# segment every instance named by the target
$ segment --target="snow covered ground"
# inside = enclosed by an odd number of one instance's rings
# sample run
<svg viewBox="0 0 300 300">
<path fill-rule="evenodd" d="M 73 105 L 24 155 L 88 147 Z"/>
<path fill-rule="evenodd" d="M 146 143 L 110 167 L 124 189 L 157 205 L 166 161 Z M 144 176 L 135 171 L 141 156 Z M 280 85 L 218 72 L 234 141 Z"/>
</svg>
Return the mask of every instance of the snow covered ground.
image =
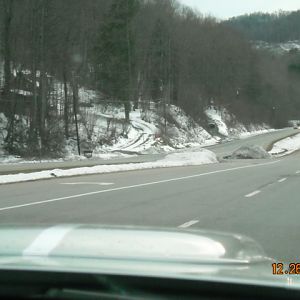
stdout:
<svg viewBox="0 0 300 300">
<path fill-rule="evenodd" d="M 274 156 L 278 157 L 290 154 L 300 149 L 300 134 L 298 134 L 291 137 L 286 138 L 277 142 L 273 145 L 273 148 L 268 152 Z"/>
<path fill-rule="evenodd" d="M 240 139 L 244 139 L 249 137 L 258 135 L 263 134 L 270 132 L 276 131 L 275 130 L 275 129 L 270 128 L 268 129 L 258 129 L 248 132 L 250 131 L 246 132 L 242 132 L 239 136 Z M 281 130 L 279 129 L 278 129 L 277 130 Z"/>
<path fill-rule="evenodd" d="M 227 109 L 223 108 L 217 108 L 213 106 L 209 106 L 205 111 L 205 113 L 208 118 L 210 124 L 214 124 L 216 127 L 215 134 L 219 134 L 224 137 L 228 139 L 232 139 L 236 138 L 241 139 L 273 131 L 275 129 L 271 129 L 267 124 L 251 124 L 246 126 L 237 120 L 236 116 L 230 113 Z"/>
<path fill-rule="evenodd" d="M 130 151 L 138 153 L 141 153 L 155 145 L 155 140 L 158 135 L 159 130 L 154 124 L 146 122 L 147 121 L 142 120 L 141 116 L 142 110 L 138 109 L 130 113 L 130 121 L 131 127 L 126 138 L 120 138 L 118 142 L 109 150 L 112 151 Z"/>
<path fill-rule="evenodd" d="M 228 128 L 226 124 L 223 116 L 222 111 L 212 107 L 209 107 L 209 108 L 205 110 L 205 113 L 210 120 L 210 121 L 214 123 L 217 128 L 219 134 L 220 134 L 227 137 L 229 134 Z"/>
<path fill-rule="evenodd" d="M 124 119 L 124 109 L 122 105 L 117 106 L 112 104 L 93 104 L 92 106 L 82 107 L 79 118 L 79 133 L 82 143 L 81 147 L 84 151 L 84 144 L 88 139 L 93 151 L 93 158 L 108 159 L 140 154 L 166 153 L 175 151 L 175 150 L 216 144 L 218 140 L 214 138 L 202 127 L 194 121 L 178 107 L 171 105 L 167 108 L 171 121 L 167 121 L 167 133 L 163 132 L 161 125 L 163 122 L 161 115 L 154 109 L 147 111 L 140 109 L 130 112 L 130 123 L 128 126 Z M 7 155 L 3 149 L 6 131 L 7 121 L 3 113 L 0 117 L 0 125 L 2 136 L 0 136 L 0 163 L 13 163 L 32 162 L 36 163 L 49 161 L 49 159 L 40 159 L 38 157 L 25 160 L 17 156 Z M 64 160 L 83 160 L 87 158 L 77 155 L 77 141 L 73 138 L 66 142 L 64 156 L 58 159 L 50 159 L 54 162 Z M 90 90 L 84 90 L 80 89 L 80 94 L 83 98 L 81 102 L 94 101 L 98 95 Z"/>
<path fill-rule="evenodd" d="M 105 165 L 89 167 L 75 168 L 66 170 L 58 169 L 36 172 L 24 174 L 24 173 L 8 175 L 4 175 L 0 176 L 0 184 L 7 183 L 30 181 L 35 180 L 59 177 L 65 177 L 77 175 L 82 175 L 104 173 L 116 172 L 125 171 L 146 169 L 157 168 L 174 167 L 196 165 L 215 163 L 219 162 L 218 161 L 216 155 L 211 151 L 204 149 L 200 149 L 202 150 L 192 152 L 188 152 L 176 153 L 169 154 L 164 158 L 160 160 L 154 162 L 138 163 L 115 165 Z"/>
<path fill-rule="evenodd" d="M 130 113 L 130 124 L 126 123 L 124 117 L 124 107 L 122 103 L 102 102 L 100 93 L 82 87 L 78 90 L 81 105 L 79 116 L 79 134 L 81 142 L 81 150 L 93 150 L 93 159 L 109 159 L 123 157 L 130 155 L 162 153 L 170 153 L 181 150 L 199 148 L 219 143 L 223 139 L 243 138 L 271 131 L 266 125 L 252 125 L 247 127 L 237 121 L 235 117 L 227 110 L 223 108 L 208 107 L 205 112 L 208 120 L 216 125 L 217 131 L 207 130 L 197 123 L 180 108 L 174 105 L 167 105 L 167 116 L 166 130 L 164 126 L 165 121 L 157 103 L 150 102 L 147 110 L 141 107 Z M 86 160 L 84 156 L 79 156 L 77 152 L 77 144 L 75 136 L 66 141 L 63 154 L 56 159 L 34 157 L 26 159 L 16 156 L 8 155 L 4 150 L 4 142 L 7 131 L 8 122 L 3 113 L 0 113 L 0 163 L 28 163 L 52 162 L 70 160 Z M 62 83 L 55 81 L 55 94 L 51 94 L 53 105 L 57 105 L 58 110 L 62 110 L 59 106 L 63 101 L 64 96 Z M 59 125 L 63 132 L 63 123 Z M 25 119 L 20 123 L 26 123 Z M 75 127 L 70 124 L 70 128 Z"/>
<path fill-rule="evenodd" d="M 91 160 L 86 157 L 82 155 L 81 156 L 77 155 L 70 155 L 66 157 L 62 158 L 54 159 L 26 159 L 26 160 L 18 156 L 8 155 L 6 156 L 0 156 L 0 165 L 3 164 L 8 164 L 12 165 L 17 164 L 29 164 L 50 163 L 69 161 L 78 161 Z M 118 158 L 125 158 L 137 156 L 138 155 L 133 154 L 115 153 L 101 153 L 103 154 L 98 154 L 93 157 L 92 159 L 96 159 L 107 160 Z"/>
<path fill-rule="evenodd" d="M 256 145 L 243 145 L 232 153 L 230 156 L 229 156 L 225 158 L 238 159 L 264 159 L 271 158 L 271 156 L 263 147 Z"/>
<path fill-rule="evenodd" d="M 270 43 L 263 41 L 255 41 L 254 43 L 254 47 L 258 49 L 265 49 L 277 54 L 283 54 L 290 51 L 294 49 L 299 50 L 300 50 L 300 40 L 292 40 L 294 41 L 290 41 L 283 43 Z"/>
</svg>

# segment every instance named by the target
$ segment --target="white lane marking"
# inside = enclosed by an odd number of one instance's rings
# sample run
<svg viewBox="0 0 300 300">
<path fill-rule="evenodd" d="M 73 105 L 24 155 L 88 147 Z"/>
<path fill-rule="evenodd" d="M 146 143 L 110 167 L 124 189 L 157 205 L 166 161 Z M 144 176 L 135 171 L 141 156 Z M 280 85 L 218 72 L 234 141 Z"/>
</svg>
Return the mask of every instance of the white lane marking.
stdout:
<svg viewBox="0 0 300 300">
<path fill-rule="evenodd" d="M 199 222 L 199 220 L 192 220 L 190 221 L 185 223 L 177 227 L 180 228 L 187 228 Z"/>
<path fill-rule="evenodd" d="M 300 170 L 299 170 L 295 172 L 297 173 L 295 174 L 300 174 Z"/>
<path fill-rule="evenodd" d="M 286 178 L 282 178 L 278 180 L 279 183 L 283 182 L 288 179 Z"/>
<path fill-rule="evenodd" d="M 228 172 L 243 169 L 256 167 L 268 165 L 277 163 L 281 161 L 281 160 L 271 162 L 245 166 L 226 169 L 214 171 L 203 173 L 181 177 L 173 178 L 164 180 L 145 183 L 133 185 L 114 188 L 91 192 L 62 197 L 52 199 L 44 200 L 22 204 L 5 207 L 0 208 L 0 211 L 10 210 L 13 209 L 31 206 L 49 203 L 70 199 L 86 196 L 105 193 L 116 191 L 131 189 L 139 187 L 148 186 L 164 183 L 172 182 L 189 179 L 208 175 Z"/>
<path fill-rule="evenodd" d="M 57 225 L 59 226 L 54 226 L 46 229 L 41 232 L 28 247 L 24 249 L 22 253 L 24 257 L 25 256 L 29 256 L 48 255 L 63 239 L 66 235 L 67 234 L 77 226 L 75 225 Z"/>
<path fill-rule="evenodd" d="M 67 185 L 99 185 L 103 186 L 112 185 L 115 183 L 105 182 L 69 182 L 67 183 L 60 183 L 58 184 Z"/>
<path fill-rule="evenodd" d="M 253 192 L 246 195 L 245 194 L 245 198 L 246 196 L 247 198 L 252 197 L 260 193 L 262 191 L 259 190 L 257 190 Z"/>
</svg>

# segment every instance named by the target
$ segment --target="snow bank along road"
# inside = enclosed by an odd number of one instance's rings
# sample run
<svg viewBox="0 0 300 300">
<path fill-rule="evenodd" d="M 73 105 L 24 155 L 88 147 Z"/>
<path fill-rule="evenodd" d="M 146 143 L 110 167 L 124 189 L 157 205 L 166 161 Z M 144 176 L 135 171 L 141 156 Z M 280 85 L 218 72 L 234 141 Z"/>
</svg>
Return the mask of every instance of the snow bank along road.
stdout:
<svg viewBox="0 0 300 300">
<path fill-rule="evenodd" d="M 300 209 L 299 195 L 300 191 L 300 154 L 297 152 L 289 156 L 277 159 L 265 160 L 252 160 L 230 161 L 218 164 L 160 169 L 154 169 L 57 179 L 5 185 L 0 185 L 0 223 L 22 223 L 31 224 L 46 223 L 50 224 L 65 223 L 92 223 L 190 228 L 195 228 L 231 231 L 248 235 L 257 240 L 265 249 L 268 255 L 284 261 L 297 261 L 300 247 L 298 213 Z"/>
<path fill-rule="evenodd" d="M 154 162 L 136 163 L 113 165 L 102 165 L 91 167 L 74 168 L 65 170 L 60 169 L 48 170 L 36 172 L 5 175 L 0 175 L 0 184 L 20 182 L 35 180 L 48 179 L 55 177 L 69 177 L 81 175 L 101 174 L 114 172 L 138 170 L 144 169 L 185 166 L 206 164 L 213 163 L 218 163 L 218 160 L 214 152 L 204 149 L 198 149 L 198 151 L 192 152 L 173 153 L 166 155 L 166 157 L 160 160 Z"/>
<path fill-rule="evenodd" d="M 165 157 L 165 154 L 152 154 L 148 155 L 143 155 L 123 158 L 103 160 L 104 159 L 96 159 L 77 161 L 53 162 L 38 163 L 34 164 L 33 163 L 11 164 L 0 164 L 0 175 L 7 174 L 11 174 L 23 172 L 29 172 L 45 170 L 59 168 L 63 169 L 67 169 L 88 166 L 105 165 L 129 163 L 142 163 L 147 162 L 156 161 Z M 230 153 L 242 145 L 247 144 L 256 144 L 261 146 L 266 147 L 271 143 L 276 140 L 281 139 L 285 137 L 300 131 L 288 128 L 283 130 L 268 133 L 256 136 L 253 136 L 246 139 L 236 140 L 222 144 L 206 147 L 208 149 L 214 152 L 219 156 L 223 156 Z"/>
</svg>

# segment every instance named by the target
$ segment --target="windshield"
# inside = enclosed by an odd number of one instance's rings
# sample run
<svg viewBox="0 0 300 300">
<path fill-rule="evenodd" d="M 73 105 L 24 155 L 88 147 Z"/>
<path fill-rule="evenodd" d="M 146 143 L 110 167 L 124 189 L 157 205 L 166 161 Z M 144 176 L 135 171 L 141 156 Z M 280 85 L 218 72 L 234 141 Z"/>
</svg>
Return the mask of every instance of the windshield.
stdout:
<svg viewBox="0 0 300 300">
<path fill-rule="evenodd" d="M 134 248 L 139 257 L 149 255 L 165 261 L 174 254 L 199 256 L 199 260 L 223 258 L 227 261 L 246 261 L 258 251 L 250 242 L 238 236 L 247 236 L 256 241 L 265 251 L 265 255 L 280 263 L 299 263 L 300 88 L 300 1 L 264 1 L 120 0 L 0 0 L 0 223 L 10 229 L 9 235 L 3 231 L 3 237 L 13 235 L 15 225 L 21 225 L 21 229 L 45 225 L 45 234 L 33 230 L 24 243 L 15 242 L 18 247 L 23 247 L 23 256 L 43 243 L 43 255 L 47 255 L 59 244 L 71 247 L 60 252 L 70 256 L 75 243 L 77 255 L 83 249 L 94 246 L 91 233 L 81 233 L 82 238 L 70 236 L 79 226 L 91 224 L 132 228 L 129 235 L 121 236 L 124 243 L 140 243 Z M 111 257 L 115 252 L 122 256 L 126 251 L 119 244 L 119 231 L 114 233 L 114 242 L 108 241 L 102 250 Z M 199 230 L 206 235 L 201 238 L 186 237 L 184 246 L 173 231 Z M 232 241 L 224 237 L 210 239 L 210 231 L 237 234 Z M 134 234 L 142 227 L 167 231 L 163 234 Z M 251 245 L 250 251 L 232 251 L 241 245 Z M 268 271 L 270 275 L 279 270 L 270 263 Z M 207 248 L 197 248 L 196 240 Z M 176 252 L 167 246 L 174 245 Z"/>
</svg>

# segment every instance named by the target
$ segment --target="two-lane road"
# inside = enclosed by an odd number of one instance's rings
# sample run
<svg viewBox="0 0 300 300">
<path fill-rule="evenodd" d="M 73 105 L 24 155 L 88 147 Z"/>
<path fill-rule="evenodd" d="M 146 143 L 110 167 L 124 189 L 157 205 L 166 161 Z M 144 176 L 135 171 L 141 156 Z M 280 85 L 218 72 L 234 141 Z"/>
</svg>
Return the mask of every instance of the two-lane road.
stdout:
<svg viewBox="0 0 300 300">
<path fill-rule="evenodd" d="M 95 223 L 108 224 L 192 228 L 209 229 L 235 232 L 245 234 L 257 240 L 265 249 L 268 255 L 284 261 L 298 261 L 300 245 L 299 233 L 300 193 L 300 154 L 295 154 L 281 159 L 228 161 L 219 164 L 185 167 L 154 169 L 56 179 L 5 185 L 0 185 L 0 223 L 38 224 L 43 223 L 55 224 L 60 223 Z"/>
<path fill-rule="evenodd" d="M 244 145 L 251 145 L 253 144 L 261 146 L 266 149 L 274 142 L 278 140 L 283 139 L 284 137 L 296 134 L 300 132 L 300 130 L 290 129 L 292 128 L 287 128 L 281 130 L 269 132 L 269 133 L 253 136 L 244 139 L 240 139 L 234 140 L 230 142 L 225 143 L 207 147 L 206 148 L 213 151 L 220 157 L 222 157 L 230 154 L 235 150 L 240 147 Z"/>
</svg>

